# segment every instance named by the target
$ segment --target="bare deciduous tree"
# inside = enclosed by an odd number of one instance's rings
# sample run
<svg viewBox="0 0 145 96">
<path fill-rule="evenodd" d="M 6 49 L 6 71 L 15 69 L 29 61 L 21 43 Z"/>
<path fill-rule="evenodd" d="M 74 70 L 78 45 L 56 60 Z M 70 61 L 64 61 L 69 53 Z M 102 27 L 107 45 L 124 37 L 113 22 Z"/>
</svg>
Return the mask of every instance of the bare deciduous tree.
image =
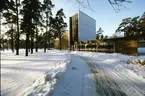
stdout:
<svg viewBox="0 0 145 96">
<path fill-rule="evenodd" d="M 122 4 L 125 3 L 133 3 L 129 0 L 108 0 L 108 1 L 116 13 L 120 11 L 122 7 L 123 8 L 127 8 Z M 77 3 L 78 4 L 80 4 L 78 5 L 84 8 L 88 8 L 92 11 L 94 11 L 90 3 L 92 1 L 93 3 L 93 0 L 75 0 L 73 1 Z M 69 1 L 71 0 L 67 0 L 67 2 Z M 85 4 L 85 2 L 86 2 L 86 3 Z"/>
</svg>

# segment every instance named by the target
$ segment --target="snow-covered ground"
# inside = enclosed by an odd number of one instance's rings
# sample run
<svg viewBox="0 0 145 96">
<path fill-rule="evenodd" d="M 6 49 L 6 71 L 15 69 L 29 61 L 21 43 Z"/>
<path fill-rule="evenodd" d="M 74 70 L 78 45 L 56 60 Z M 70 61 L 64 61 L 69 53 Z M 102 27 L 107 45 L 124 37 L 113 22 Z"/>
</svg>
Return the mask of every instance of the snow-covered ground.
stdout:
<svg viewBox="0 0 145 96">
<path fill-rule="evenodd" d="M 53 50 L 48 51 L 47 53 L 43 53 L 43 49 L 37 53 L 31 54 L 27 57 L 24 56 L 24 50 L 21 50 L 19 56 L 17 56 L 10 51 L 6 51 L 1 53 L 1 95 L 4 96 L 113 96 L 145 96 L 145 65 L 140 64 L 145 61 L 145 56 L 131 56 L 120 54 L 115 53 L 111 54 L 106 53 L 84 52 L 75 51 L 73 52 Z"/>
<path fill-rule="evenodd" d="M 27 95 L 31 96 L 43 94 L 50 94 L 51 90 L 52 90 L 54 85 L 56 84 L 57 80 L 61 78 L 63 76 L 61 76 L 69 64 L 70 60 L 70 56 L 67 51 L 63 52 L 57 51 L 58 50 L 49 51 L 46 53 L 42 52 L 44 51 L 42 50 L 37 53 L 32 54 L 27 57 L 24 56 L 24 50 L 20 50 L 20 54 L 21 55 L 17 56 L 13 53 L 10 51 L 1 52 L 1 96 L 20 96 Z"/>
<path fill-rule="evenodd" d="M 59 83 L 54 90 L 52 96 L 97 96 L 96 91 L 96 85 L 94 77 L 90 69 L 84 60 L 83 61 L 80 57 L 76 56 L 71 56 L 72 60 L 71 59 L 71 63 L 70 65 L 66 71 L 66 74 L 65 72 L 64 77 Z"/>
<path fill-rule="evenodd" d="M 127 96 L 145 96 L 145 65 L 137 64 L 129 64 L 128 61 L 136 60 L 145 61 L 145 56 L 131 56 L 114 53 L 114 54 L 103 53 L 85 52 L 71 52 L 74 54 L 82 57 L 86 59 L 83 59 L 87 61 L 91 64 L 95 66 L 97 71 L 96 75 L 104 73 L 103 71 L 101 72 L 99 71 L 100 69 L 105 71 L 105 74 L 107 74 L 108 78 L 114 81 L 121 89 Z M 112 86 L 110 85 L 109 85 L 110 87 Z M 104 91 L 107 92 L 107 90 Z M 98 69 L 99 67 L 99 70 L 97 70 Z M 110 96 L 112 95 L 107 95 Z M 101 83 L 100 81 L 99 83 Z M 119 94 L 118 96 L 120 96 Z"/>
</svg>

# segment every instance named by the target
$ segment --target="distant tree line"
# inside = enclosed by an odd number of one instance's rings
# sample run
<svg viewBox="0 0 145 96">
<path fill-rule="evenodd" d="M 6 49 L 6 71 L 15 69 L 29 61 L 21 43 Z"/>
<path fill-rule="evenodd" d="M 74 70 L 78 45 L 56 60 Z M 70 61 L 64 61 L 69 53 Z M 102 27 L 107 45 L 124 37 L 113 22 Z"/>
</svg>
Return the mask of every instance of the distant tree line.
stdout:
<svg viewBox="0 0 145 96">
<path fill-rule="evenodd" d="M 38 52 L 38 48 L 42 47 L 43 45 L 44 51 L 45 53 L 46 51 L 46 50 L 51 48 L 53 46 L 53 42 L 55 38 L 59 38 L 60 42 L 61 42 L 61 36 L 65 30 L 65 29 L 67 26 L 66 22 L 64 22 L 65 16 L 63 9 L 58 10 L 56 14 L 53 17 L 52 10 L 55 6 L 51 0 L 42 0 L 44 1 L 38 0 L 2 0 L 0 1 L 2 5 L 0 8 L 0 32 L 2 33 L 1 30 L 2 25 L 5 26 L 7 26 L 5 34 L 2 34 L 0 39 L 1 41 L 1 49 L 4 49 L 4 47 L 8 48 L 9 45 L 13 53 L 16 49 L 16 55 L 19 55 L 19 49 L 23 47 L 24 49 L 25 47 L 25 56 L 28 56 L 29 52 L 32 54 L 35 47 L 35 51 Z M 61 43 L 60 43 L 59 47 L 61 51 Z M 3 18 L 4 22 L 2 23 L 1 21 Z M 6 36 L 7 36 L 7 38 L 3 38 Z"/>
</svg>

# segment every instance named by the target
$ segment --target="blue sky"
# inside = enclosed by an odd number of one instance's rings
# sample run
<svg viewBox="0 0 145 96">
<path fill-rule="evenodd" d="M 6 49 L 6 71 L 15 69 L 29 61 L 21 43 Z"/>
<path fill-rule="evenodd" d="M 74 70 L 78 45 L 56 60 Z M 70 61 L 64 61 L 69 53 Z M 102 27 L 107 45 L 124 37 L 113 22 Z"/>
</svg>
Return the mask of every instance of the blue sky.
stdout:
<svg viewBox="0 0 145 96">
<path fill-rule="evenodd" d="M 109 3 L 108 0 L 90 0 L 90 4 L 92 8 L 95 12 L 94 12 L 87 8 L 79 7 L 79 5 L 74 2 L 76 0 L 53 0 L 53 3 L 55 3 L 54 13 L 61 8 L 63 8 L 67 18 L 66 17 L 66 21 L 69 25 L 68 20 L 69 22 L 69 17 L 73 15 L 79 11 L 77 10 L 80 10 L 84 12 L 96 20 L 96 30 L 98 30 L 101 26 L 104 31 L 104 35 L 108 35 L 111 36 L 115 31 L 118 27 L 122 20 L 123 19 L 127 17 L 131 17 L 140 16 L 145 12 L 145 0 L 132 0 L 132 3 L 124 3 L 123 5 L 128 8 L 122 8 L 120 12 L 118 13 L 115 12 L 112 7 Z M 84 1 L 86 0 L 81 0 Z"/>
</svg>

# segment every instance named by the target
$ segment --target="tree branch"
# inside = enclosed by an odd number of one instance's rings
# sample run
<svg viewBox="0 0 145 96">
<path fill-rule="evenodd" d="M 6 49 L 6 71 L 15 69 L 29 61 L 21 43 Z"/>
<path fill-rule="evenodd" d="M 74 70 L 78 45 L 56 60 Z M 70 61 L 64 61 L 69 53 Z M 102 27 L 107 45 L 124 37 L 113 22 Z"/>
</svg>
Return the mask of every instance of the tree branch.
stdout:
<svg viewBox="0 0 145 96">
<path fill-rule="evenodd" d="M 124 4 L 121 4 L 126 2 L 129 3 L 133 3 L 131 1 L 127 0 L 108 0 L 108 1 L 111 5 L 113 9 L 116 13 L 120 12 L 121 8 L 123 8 L 128 9 L 124 6 L 122 5 Z M 85 0 L 87 1 L 87 5 L 83 3 L 85 2 L 80 0 L 75 0 L 76 4 L 77 2 L 81 7 L 86 8 L 88 7 L 90 10 L 94 12 L 94 11 L 90 4 L 90 0 Z M 71 0 L 67 0 L 67 2 L 69 1 Z"/>
</svg>

